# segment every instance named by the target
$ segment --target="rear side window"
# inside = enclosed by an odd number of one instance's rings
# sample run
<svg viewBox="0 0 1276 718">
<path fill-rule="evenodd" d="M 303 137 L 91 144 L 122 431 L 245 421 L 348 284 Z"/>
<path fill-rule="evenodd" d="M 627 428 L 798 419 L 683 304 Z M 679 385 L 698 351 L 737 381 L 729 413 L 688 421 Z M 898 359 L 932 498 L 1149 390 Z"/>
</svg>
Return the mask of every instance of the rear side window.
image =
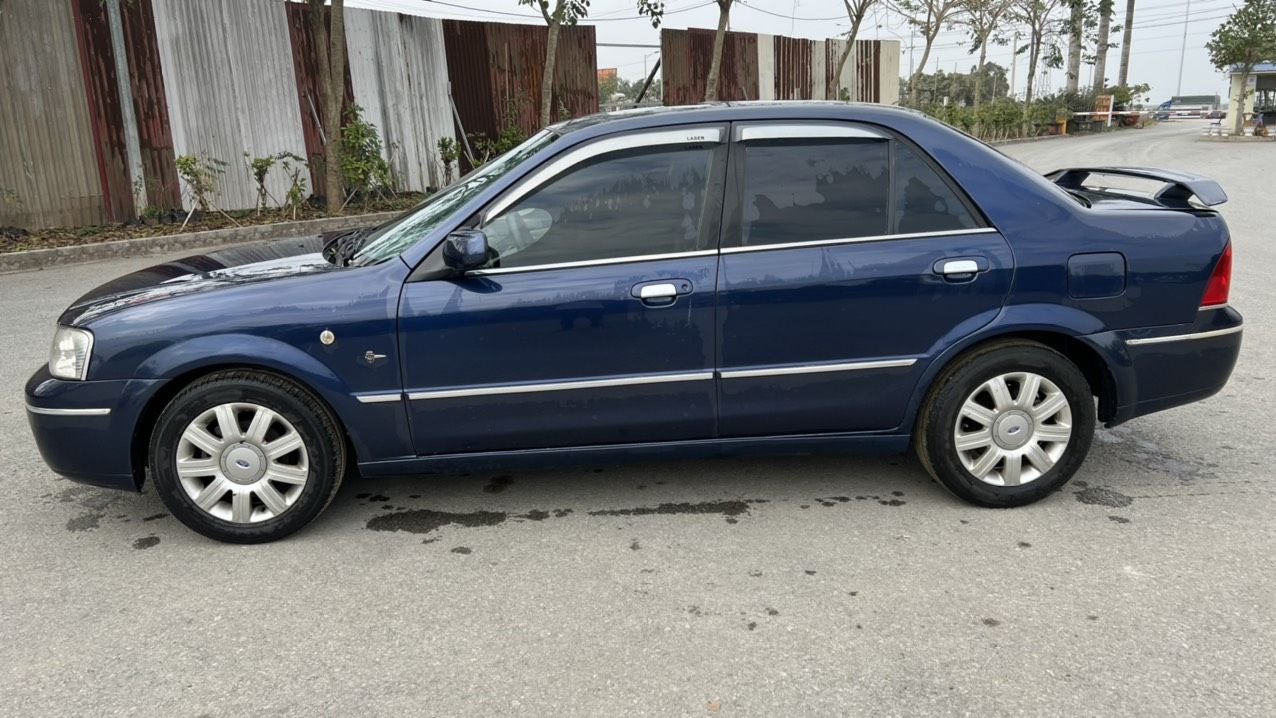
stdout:
<svg viewBox="0 0 1276 718">
<path fill-rule="evenodd" d="M 887 234 L 890 220 L 889 142 L 883 139 L 853 139 L 849 140 L 784 140 L 746 143 L 745 148 L 745 182 L 741 236 L 743 246 L 751 246 L 868 236 Z"/>
<path fill-rule="evenodd" d="M 607 154 L 576 166 L 525 196 L 484 227 L 494 256 L 489 266 L 508 268 L 692 251 L 705 249 L 706 193 L 714 161 L 714 148 L 701 146 L 666 146 Z"/>
<path fill-rule="evenodd" d="M 894 233 L 908 233 L 939 232 L 975 228 L 978 224 L 968 208 L 955 192 L 917 152 L 906 143 L 897 141 L 894 166 L 895 224 Z"/>
</svg>

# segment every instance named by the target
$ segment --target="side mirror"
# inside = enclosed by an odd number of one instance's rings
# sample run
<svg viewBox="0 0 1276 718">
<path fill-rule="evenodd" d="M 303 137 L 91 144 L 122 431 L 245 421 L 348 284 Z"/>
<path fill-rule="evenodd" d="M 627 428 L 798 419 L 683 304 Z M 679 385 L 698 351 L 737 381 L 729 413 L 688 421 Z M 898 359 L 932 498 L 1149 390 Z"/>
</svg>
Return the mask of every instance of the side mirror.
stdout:
<svg viewBox="0 0 1276 718">
<path fill-rule="evenodd" d="M 443 261 L 451 269 L 462 272 L 478 268 L 487 263 L 489 252 L 487 237 L 482 230 L 457 230 L 449 235 L 445 240 L 443 251 Z"/>
</svg>

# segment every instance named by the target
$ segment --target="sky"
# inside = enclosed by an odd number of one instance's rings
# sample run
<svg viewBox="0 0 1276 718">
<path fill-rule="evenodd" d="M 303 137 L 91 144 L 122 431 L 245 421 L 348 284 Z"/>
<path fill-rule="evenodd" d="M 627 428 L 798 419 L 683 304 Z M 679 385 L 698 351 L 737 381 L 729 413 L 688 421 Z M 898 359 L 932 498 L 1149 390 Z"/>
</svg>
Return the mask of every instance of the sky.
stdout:
<svg viewBox="0 0 1276 718">
<path fill-rule="evenodd" d="M 1156 104 L 1178 94 L 1228 94 L 1227 76 L 1211 67 L 1204 45 L 1211 33 L 1232 11 L 1238 0 L 1136 0 L 1129 82 L 1151 84 L 1150 100 Z M 731 14 L 731 29 L 817 39 L 836 37 L 849 28 L 842 0 L 737 0 Z M 638 48 L 598 47 L 598 66 L 617 68 L 621 78 L 638 79 L 658 58 L 659 31 L 652 28 L 648 19 L 636 17 L 635 0 L 592 0 L 589 24 L 595 25 L 598 43 L 652 45 Z M 516 0 L 346 0 L 347 7 L 361 7 L 439 17 L 514 22 L 544 22 L 532 8 L 520 6 Z M 913 63 L 920 61 L 924 45 L 920 38 L 913 40 L 905 17 L 880 7 L 867 18 L 858 36 L 862 39 L 901 39 L 901 74 L 909 74 L 911 44 Z M 925 70 L 969 71 L 978 58 L 968 53 L 970 42 L 962 29 L 941 32 Z M 716 28 L 718 12 L 712 0 L 666 0 L 665 26 L 672 28 Z M 1022 95 L 1027 69 L 1026 53 L 1015 58 L 1012 45 L 990 47 L 988 60 L 1009 67 L 1017 63 L 1017 92 Z M 1046 72 L 1047 92 L 1061 89 L 1065 80 L 1062 69 Z M 1120 62 L 1120 48 L 1109 50 L 1107 77 L 1115 82 Z M 1125 0 L 1115 0 L 1114 24 L 1124 24 Z M 1082 84 L 1088 84 L 1093 70 L 1087 65 L 1082 67 Z M 1112 42 L 1121 43 L 1121 33 L 1113 33 Z M 1179 89 L 1180 56 L 1182 60 L 1181 93 Z"/>
</svg>

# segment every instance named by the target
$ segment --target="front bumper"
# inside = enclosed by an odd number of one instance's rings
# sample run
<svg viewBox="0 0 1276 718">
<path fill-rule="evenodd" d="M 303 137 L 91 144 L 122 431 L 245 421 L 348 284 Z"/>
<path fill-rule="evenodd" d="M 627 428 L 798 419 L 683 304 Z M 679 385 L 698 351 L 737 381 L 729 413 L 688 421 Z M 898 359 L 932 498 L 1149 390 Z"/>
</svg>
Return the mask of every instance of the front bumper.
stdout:
<svg viewBox="0 0 1276 718">
<path fill-rule="evenodd" d="M 1117 389 L 1117 407 L 1106 425 L 1114 426 L 1136 417 L 1179 406 L 1209 397 L 1221 390 L 1229 379 L 1238 357 L 1242 340 L 1243 318 L 1230 305 L 1201 311 L 1193 324 L 1111 332 L 1088 337 L 1093 343 L 1101 346 L 1109 358 Z"/>
<path fill-rule="evenodd" d="M 158 382 L 134 380 L 88 381 L 68 381 L 53 378 L 44 366 L 27 381 L 25 392 L 28 421 L 42 458 L 54 472 L 76 481 L 111 488 L 140 490 L 143 466 L 136 466 L 132 454 L 134 432 L 140 415 Z"/>
</svg>

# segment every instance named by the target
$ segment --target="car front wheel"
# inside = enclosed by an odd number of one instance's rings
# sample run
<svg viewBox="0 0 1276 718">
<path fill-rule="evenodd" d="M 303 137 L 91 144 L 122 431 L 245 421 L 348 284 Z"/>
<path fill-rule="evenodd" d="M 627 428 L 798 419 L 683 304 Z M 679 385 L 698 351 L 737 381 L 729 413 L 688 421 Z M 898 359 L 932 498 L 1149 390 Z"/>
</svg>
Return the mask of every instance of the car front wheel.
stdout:
<svg viewBox="0 0 1276 718">
<path fill-rule="evenodd" d="M 150 466 L 157 493 L 171 512 L 187 526 L 208 537 L 235 543 L 257 543 L 275 540 L 291 534 L 317 517 L 333 499 L 346 469 L 346 447 L 341 430 L 331 412 L 308 391 L 289 380 L 271 374 L 249 371 L 226 371 L 201 378 L 179 392 L 162 412 L 153 432 L 150 450 Z"/>
<path fill-rule="evenodd" d="M 937 380 L 919 416 L 915 441 L 918 457 L 932 476 L 954 494 L 973 503 L 991 507 L 1013 507 L 1035 502 L 1063 486 L 1079 469 L 1091 445 L 1096 420 L 1094 403 L 1086 377 L 1067 357 L 1037 342 L 1010 340 L 983 346 L 956 360 Z"/>
</svg>

